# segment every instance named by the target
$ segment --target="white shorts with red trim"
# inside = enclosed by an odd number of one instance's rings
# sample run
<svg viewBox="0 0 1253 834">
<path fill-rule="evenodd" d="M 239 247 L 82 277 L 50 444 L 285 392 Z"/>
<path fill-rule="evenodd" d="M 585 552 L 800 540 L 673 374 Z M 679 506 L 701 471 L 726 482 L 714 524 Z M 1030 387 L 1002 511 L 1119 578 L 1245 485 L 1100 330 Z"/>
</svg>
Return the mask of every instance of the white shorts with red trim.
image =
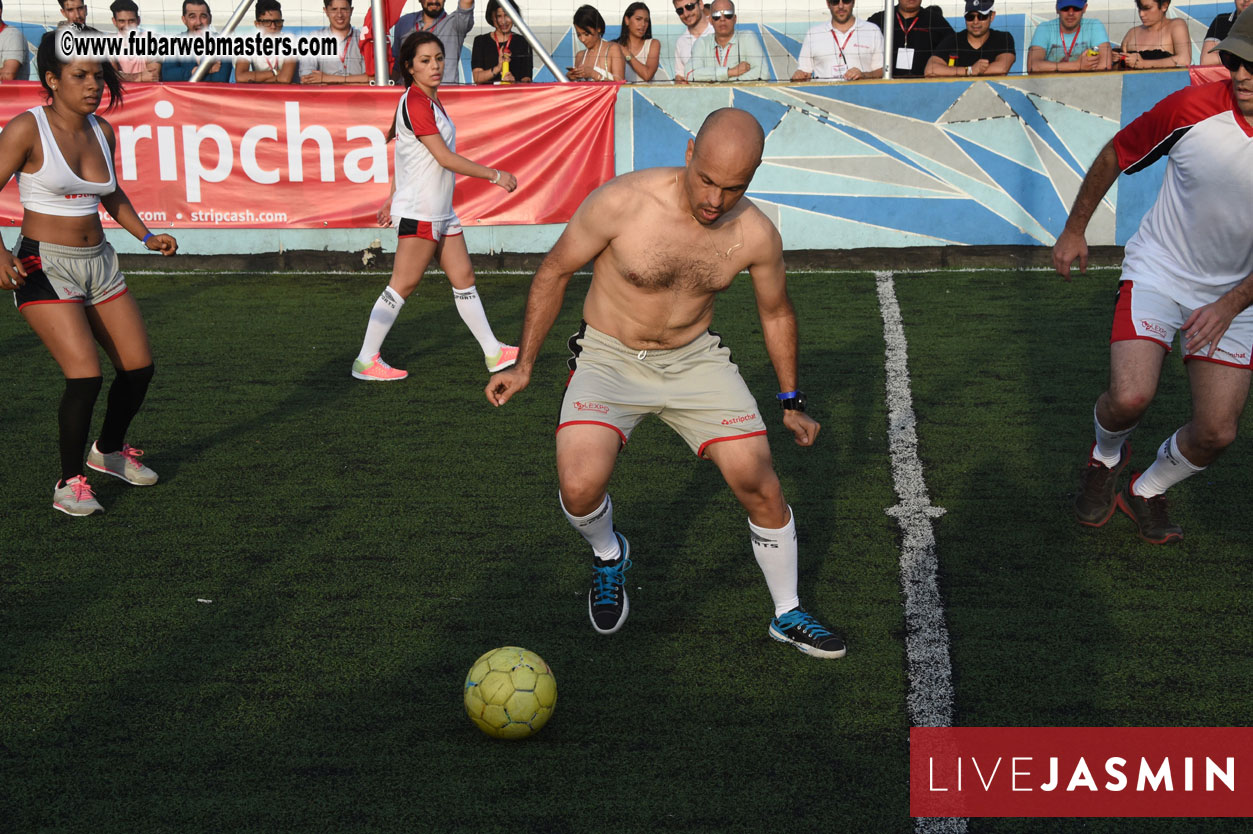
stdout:
<svg viewBox="0 0 1253 834">
<path fill-rule="evenodd" d="M 698 456 L 705 457 L 709 444 L 766 434 L 766 427 L 756 403 L 717 333 L 708 331 L 680 349 L 639 351 L 585 324 L 570 340 L 573 370 L 562 402 L 558 431 L 570 425 L 595 424 L 614 430 L 625 445 L 635 427 L 649 414 L 654 414 L 678 433 Z"/>
<path fill-rule="evenodd" d="M 1110 342 L 1140 339 L 1156 342 L 1167 350 L 1171 351 L 1177 333 L 1191 314 L 1192 310 L 1173 299 L 1161 288 L 1154 286 L 1151 281 L 1125 279 L 1120 282 Z M 1212 357 L 1208 355 L 1209 345 L 1200 353 L 1184 354 L 1184 361 L 1196 359 L 1247 369 L 1253 368 L 1253 307 L 1238 314 L 1220 340 Z"/>
<path fill-rule="evenodd" d="M 461 235 L 463 231 L 458 217 L 454 214 L 451 218 L 430 221 L 401 217 L 393 217 L 392 221 L 398 230 L 398 238 L 416 238 L 438 242 L 441 238 Z"/>
</svg>

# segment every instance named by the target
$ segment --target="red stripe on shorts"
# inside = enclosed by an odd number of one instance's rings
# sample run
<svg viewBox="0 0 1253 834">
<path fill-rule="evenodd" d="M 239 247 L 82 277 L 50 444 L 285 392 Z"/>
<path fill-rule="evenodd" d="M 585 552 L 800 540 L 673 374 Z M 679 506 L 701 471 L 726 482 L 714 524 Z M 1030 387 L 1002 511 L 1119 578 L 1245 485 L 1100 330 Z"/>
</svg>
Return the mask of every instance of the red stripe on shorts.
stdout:
<svg viewBox="0 0 1253 834">
<path fill-rule="evenodd" d="M 585 420 L 576 420 L 560 423 L 557 427 L 557 432 L 566 427 L 576 425 L 595 425 L 609 428 L 619 435 L 621 444 L 625 446 L 627 442 L 627 437 L 619 428 L 611 424 L 599 421 Z"/>
<path fill-rule="evenodd" d="M 760 430 L 743 434 L 715 438 L 705 442 L 697 450 L 698 457 L 704 458 L 707 447 L 714 443 L 740 439 L 767 434 L 767 430 Z"/>
<path fill-rule="evenodd" d="M 1140 340 L 1151 341 L 1164 347 L 1168 352 L 1172 350 L 1171 345 L 1164 341 L 1140 334 L 1137 330 L 1133 320 L 1132 307 L 1133 281 L 1124 280 L 1120 282 L 1110 338 L 1110 343 L 1131 340 Z"/>
<path fill-rule="evenodd" d="M 416 232 L 411 235 L 398 235 L 402 238 L 415 238 L 432 241 L 436 240 L 431 222 L 418 220 L 416 223 Z"/>
</svg>

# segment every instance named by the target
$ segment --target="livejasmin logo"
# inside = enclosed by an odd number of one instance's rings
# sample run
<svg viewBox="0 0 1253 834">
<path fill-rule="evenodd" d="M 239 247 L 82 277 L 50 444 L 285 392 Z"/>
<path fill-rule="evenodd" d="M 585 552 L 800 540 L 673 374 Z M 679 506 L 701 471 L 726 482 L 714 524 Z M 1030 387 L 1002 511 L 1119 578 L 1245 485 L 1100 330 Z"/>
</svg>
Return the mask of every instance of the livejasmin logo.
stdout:
<svg viewBox="0 0 1253 834">
<path fill-rule="evenodd" d="M 179 115 L 179 123 L 119 125 L 117 130 L 121 180 L 136 181 L 140 176 L 137 160 L 143 158 L 147 164 L 155 151 L 159 178 L 163 181 L 178 181 L 180 161 L 188 203 L 201 202 L 202 183 L 221 183 L 233 173 L 238 159 L 239 171 L 257 184 L 273 184 L 285 179 L 290 182 L 304 182 L 306 161 L 317 164 L 311 175 L 323 182 L 335 182 L 338 172 L 349 182 L 358 184 L 367 182 L 386 183 L 388 179 L 388 158 L 384 131 L 366 123 L 346 126 L 344 137 L 349 143 L 358 143 L 344 154 L 341 173 L 335 169 L 335 142 L 329 129 L 319 124 L 302 125 L 299 101 L 286 101 L 281 125 L 268 123 L 256 124 L 239 135 L 220 125 L 185 123 L 195 116 Z M 258 149 L 272 142 L 286 157 L 285 167 L 264 167 L 258 160 Z M 173 120 L 177 108 L 167 100 L 157 101 L 152 110 L 158 120 Z M 306 160 L 305 149 L 313 151 Z"/>
<path fill-rule="evenodd" d="M 952 781 L 954 763 L 929 757 L 929 791 L 961 791 L 972 786 L 963 777 L 972 771 L 984 791 L 991 791 L 999 771 L 1004 779 L 1010 779 L 1010 791 L 1019 792 L 1087 789 L 1091 791 L 1158 790 L 1169 792 L 1177 790 L 1175 774 L 1183 776 L 1178 789 L 1189 792 L 1197 789 L 1195 778 L 1197 767 L 1192 756 L 1184 756 L 1181 764 L 1166 757 L 1155 765 L 1145 758 L 1140 758 L 1138 766 L 1122 757 L 1110 757 L 1104 760 L 1103 769 L 1109 779 L 1099 785 L 1086 759 L 1080 755 L 1077 761 L 1064 761 L 1059 757 L 1049 757 L 1047 764 L 1048 780 L 1041 782 L 1036 778 L 1038 761 L 1033 757 L 1012 757 L 1008 762 L 1002 756 L 989 763 L 971 755 L 968 760 L 958 757 L 955 763 L 955 781 Z M 1207 757 L 1204 763 L 1204 791 L 1213 792 L 1217 782 L 1233 793 L 1235 788 L 1235 757 L 1227 757 L 1223 765 Z M 1133 789 L 1127 775 L 1128 764 L 1137 775 Z"/>
<path fill-rule="evenodd" d="M 910 813 L 918 817 L 1253 817 L 1253 728 L 966 728 L 912 728 L 910 735 Z"/>
</svg>

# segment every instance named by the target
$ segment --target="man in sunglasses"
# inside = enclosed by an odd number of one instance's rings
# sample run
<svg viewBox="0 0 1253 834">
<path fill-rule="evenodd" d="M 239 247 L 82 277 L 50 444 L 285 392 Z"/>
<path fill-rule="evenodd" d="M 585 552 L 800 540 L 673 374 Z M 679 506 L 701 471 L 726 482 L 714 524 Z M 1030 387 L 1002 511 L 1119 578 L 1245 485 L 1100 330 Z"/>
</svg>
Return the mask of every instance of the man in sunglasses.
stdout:
<svg viewBox="0 0 1253 834">
<path fill-rule="evenodd" d="M 1242 14 L 1217 49 L 1232 79 L 1184 88 L 1170 95 L 1118 132 L 1098 155 L 1081 186 L 1064 229 L 1053 250 L 1054 267 L 1067 281 L 1075 258 L 1083 271 L 1087 261 L 1086 227 L 1120 172 L 1133 173 L 1169 156 L 1158 197 L 1126 246 L 1111 338 L 1110 384 L 1094 406 L 1095 438 L 1075 503 L 1076 516 L 1083 525 L 1101 527 L 1119 508 L 1136 522 L 1141 538 L 1156 544 L 1182 540 L 1183 532 L 1167 515 L 1164 491 L 1212 463 L 1235 438 L 1253 374 L 1253 241 L 1243 209 L 1253 201 L 1253 14 Z M 1156 394 L 1162 362 L 1179 332 L 1193 397 L 1191 420 L 1162 443 L 1152 464 L 1119 491 L 1116 482 L 1130 455 L 1129 437 Z M 1113 213 L 1107 208 L 1102 222 L 1111 230 Z"/>
<path fill-rule="evenodd" d="M 685 32 L 680 35 L 675 44 L 675 56 L 673 77 L 676 82 L 683 83 L 687 81 L 694 47 L 698 39 L 712 35 L 713 29 L 712 24 L 699 0 L 674 0 L 675 11 L 686 28 Z"/>
<path fill-rule="evenodd" d="M 737 33 L 735 29 L 736 13 L 732 0 L 714 0 L 711 6 L 712 37 L 701 38 L 695 41 L 687 80 L 713 82 L 738 81 L 764 81 L 771 79 L 763 49 L 753 33 Z"/>
<path fill-rule="evenodd" d="M 1037 27 L 1030 43 L 1027 61 L 1029 73 L 1051 73 L 1105 71 L 1111 68 L 1111 47 L 1105 27 L 1100 20 L 1084 18 L 1086 4 L 1077 0 L 1057 0 L 1058 17 Z"/>
<path fill-rule="evenodd" d="M 853 14 L 854 0 L 826 0 L 832 20 L 810 27 L 803 41 L 796 70 L 792 76 L 792 81 L 805 81 L 813 79 L 856 80 L 882 77 L 884 65 L 884 38 L 879 28 L 868 22 L 857 20 Z"/>
<path fill-rule="evenodd" d="M 1015 44 L 1011 33 L 990 29 L 995 13 L 992 9 L 995 0 L 966 0 L 966 29 L 941 42 L 925 67 L 926 77 L 1007 75 L 1015 61 Z"/>
<path fill-rule="evenodd" d="M 1235 20 L 1250 4 L 1253 0 L 1235 0 L 1234 11 L 1219 14 L 1214 18 L 1205 35 L 1200 62 L 1201 65 L 1220 65 L 1220 58 L 1217 48 L 1218 43 L 1227 37 Z"/>
<path fill-rule="evenodd" d="M 894 78 L 923 77 L 926 66 L 936 47 L 954 32 L 939 6 L 922 7 L 922 0 L 900 0 L 894 11 L 894 43 L 895 55 L 892 65 Z M 884 32 L 884 13 L 880 11 L 870 16 L 869 21 Z"/>
</svg>

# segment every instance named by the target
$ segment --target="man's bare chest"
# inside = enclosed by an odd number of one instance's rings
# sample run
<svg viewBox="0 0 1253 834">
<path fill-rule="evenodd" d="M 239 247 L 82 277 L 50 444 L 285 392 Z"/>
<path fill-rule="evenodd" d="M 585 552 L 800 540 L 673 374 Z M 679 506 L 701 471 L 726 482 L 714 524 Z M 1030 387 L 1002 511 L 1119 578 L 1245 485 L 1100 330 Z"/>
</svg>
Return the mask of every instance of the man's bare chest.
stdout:
<svg viewBox="0 0 1253 834">
<path fill-rule="evenodd" d="M 629 284 L 647 291 L 690 292 L 700 294 L 723 291 L 744 267 L 739 251 L 742 247 L 738 224 L 733 228 L 711 232 L 703 227 L 694 229 L 696 234 L 651 235 L 646 238 L 614 241 L 610 253 L 617 270 Z"/>
</svg>

